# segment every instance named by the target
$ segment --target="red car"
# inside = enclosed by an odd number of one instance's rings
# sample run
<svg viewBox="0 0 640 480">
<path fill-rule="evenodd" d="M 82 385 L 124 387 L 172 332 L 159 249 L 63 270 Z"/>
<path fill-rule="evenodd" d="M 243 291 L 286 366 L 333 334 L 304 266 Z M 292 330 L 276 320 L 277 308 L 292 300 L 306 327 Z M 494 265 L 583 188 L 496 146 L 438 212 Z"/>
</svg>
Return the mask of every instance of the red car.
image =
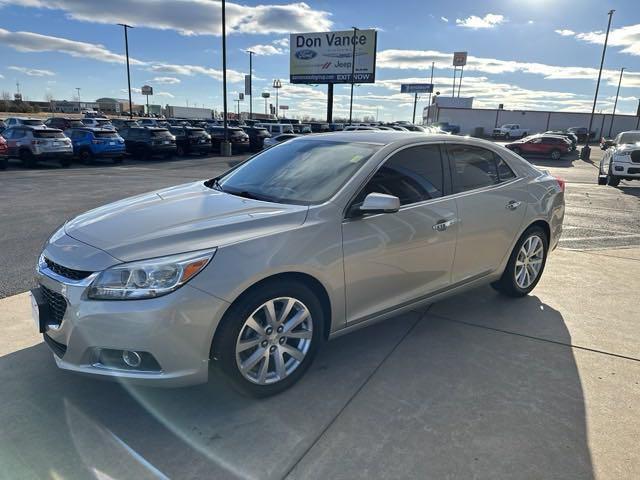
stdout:
<svg viewBox="0 0 640 480">
<path fill-rule="evenodd" d="M 4 169 L 7 167 L 8 157 L 8 146 L 6 141 L 1 135 L 0 137 L 0 169 Z"/>
<path fill-rule="evenodd" d="M 530 136 L 506 145 L 504 145 L 515 153 L 522 155 L 534 155 L 549 156 L 554 160 L 560 159 L 562 155 L 571 151 L 571 142 L 560 136 L 543 134 Z"/>
</svg>

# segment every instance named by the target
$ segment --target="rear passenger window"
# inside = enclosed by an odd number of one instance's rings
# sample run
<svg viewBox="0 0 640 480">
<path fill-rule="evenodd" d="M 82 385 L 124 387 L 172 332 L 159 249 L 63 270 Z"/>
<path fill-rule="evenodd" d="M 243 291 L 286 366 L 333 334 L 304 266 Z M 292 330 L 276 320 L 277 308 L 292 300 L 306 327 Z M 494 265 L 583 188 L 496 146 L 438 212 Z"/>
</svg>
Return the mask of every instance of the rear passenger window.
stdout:
<svg viewBox="0 0 640 480">
<path fill-rule="evenodd" d="M 496 163 L 495 157 L 493 152 L 479 147 L 463 145 L 449 145 L 449 154 L 453 161 L 454 169 L 454 191 L 461 192 L 498 184 L 500 180 Z"/>
<path fill-rule="evenodd" d="M 495 154 L 495 158 L 497 163 L 497 167 L 499 178 L 501 182 L 510 180 L 516 178 L 515 174 L 512 170 L 502 158 L 496 155 Z"/>
<path fill-rule="evenodd" d="M 426 145 L 407 148 L 393 155 L 375 174 L 358 196 L 355 203 L 362 202 L 368 193 L 380 193 L 393 195 L 399 198 L 402 206 L 443 196 L 443 170 L 440 150 L 437 145 Z"/>
</svg>

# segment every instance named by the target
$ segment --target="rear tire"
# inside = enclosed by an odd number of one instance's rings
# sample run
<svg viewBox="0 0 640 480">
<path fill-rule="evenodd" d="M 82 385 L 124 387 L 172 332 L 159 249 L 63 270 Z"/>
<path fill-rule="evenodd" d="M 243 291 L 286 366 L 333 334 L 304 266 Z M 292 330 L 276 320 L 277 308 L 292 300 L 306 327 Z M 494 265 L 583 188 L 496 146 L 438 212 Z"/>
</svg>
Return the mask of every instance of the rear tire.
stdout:
<svg viewBox="0 0 640 480">
<path fill-rule="evenodd" d="M 182 157 L 186 155 L 185 149 L 181 146 L 178 146 L 177 148 L 177 152 L 176 152 L 178 156 Z"/>
<path fill-rule="evenodd" d="M 0 170 L 5 170 L 7 167 L 8 166 L 8 162 L 7 158 L 1 158 L 0 161 Z"/>
<path fill-rule="evenodd" d="M 598 185 L 599 185 L 603 186 L 607 184 L 607 177 L 604 177 L 599 175 L 598 178 Z"/>
<path fill-rule="evenodd" d="M 256 397 L 265 397 L 277 394 L 289 388 L 299 380 L 310 366 L 320 345 L 324 339 L 324 314 L 322 306 L 316 294 L 307 286 L 298 282 L 285 280 L 272 282 L 243 294 L 226 312 L 218 328 L 212 347 L 212 358 L 220 368 L 235 389 L 244 394 Z M 277 320 L 273 325 L 270 333 L 266 306 L 274 299 L 273 310 Z M 298 326 L 289 327 L 293 318 L 306 312 L 308 315 Z M 253 366 L 248 366 L 243 373 L 239 364 L 247 364 L 253 356 L 258 359 Z M 294 300 L 293 306 L 287 315 L 283 315 L 288 299 Z M 262 333 L 247 325 L 251 318 L 255 320 Z M 241 351 L 240 343 L 248 341 L 255 344 Z M 298 359 L 288 353 L 290 351 L 301 358 Z M 287 328 L 292 336 L 287 335 Z"/>
<path fill-rule="evenodd" d="M 79 157 L 82 164 L 87 165 L 88 165 L 92 164 L 94 159 L 93 155 L 91 151 L 87 149 L 84 149 L 79 152 Z"/>
<path fill-rule="evenodd" d="M 121 164 L 123 163 L 124 157 L 122 156 L 118 157 L 116 157 L 113 159 L 113 163 L 116 164 Z"/>
<path fill-rule="evenodd" d="M 534 289 L 542 276 L 546 263 L 548 252 L 548 244 L 549 240 L 545 231 L 540 226 L 531 226 L 521 236 L 514 247 L 502 277 L 491 286 L 501 293 L 513 297 L 521 297 L 526 295 Z M 543 247 L 538 254 L 533 255 L 539 246 Z"/>
</svg>

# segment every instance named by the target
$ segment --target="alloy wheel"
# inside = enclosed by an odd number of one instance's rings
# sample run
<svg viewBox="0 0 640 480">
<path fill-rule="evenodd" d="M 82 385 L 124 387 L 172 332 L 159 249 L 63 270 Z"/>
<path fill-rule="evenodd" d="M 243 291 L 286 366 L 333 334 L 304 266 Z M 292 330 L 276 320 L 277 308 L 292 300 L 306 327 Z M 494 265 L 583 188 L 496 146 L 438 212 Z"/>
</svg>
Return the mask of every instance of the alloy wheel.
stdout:
<svg viewBox="0 0 640 480">
<path fill-rule="evenodd" d="M 519 288 L 525 290 L 535 282 L 540 273 L 544 259 L 544 244 L 541 238 L 537 235 L 532 235 L 526 239 L 519 250 L 515 265 L 515 281 Z"/>
<path fill-rule="evenodd" d="M 245 321 L 238 336 L 235 349 L 236 365 L 243 377 L 253 383 L 261 385 L 272 384 L 280 381 L 287 377 L 297 369 L 303 361 L 311 345 L 313 334 L 313 321 L 309 310 L 300 300 L 290 297 L 280 297 L 267 301 L 254 311 Z"/>
</svg>

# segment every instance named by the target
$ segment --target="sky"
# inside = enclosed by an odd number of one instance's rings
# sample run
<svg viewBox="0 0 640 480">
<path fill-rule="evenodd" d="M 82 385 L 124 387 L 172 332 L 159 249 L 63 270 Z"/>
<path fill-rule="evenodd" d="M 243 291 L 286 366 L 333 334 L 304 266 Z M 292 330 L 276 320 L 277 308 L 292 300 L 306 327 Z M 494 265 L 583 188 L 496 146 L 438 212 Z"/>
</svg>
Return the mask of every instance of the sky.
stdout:
<svg viewBox="0 0 640 480">
<path fill-rule="evenodd" d="M 528 109 L 560 111 L 591 111 L 609 10 L 615 8 L 596 111 L 612 112 L 621 67 L 625 68 L 616 112 L 635 115 L 640 95 L 640 11 L 637 0 L 458 0 L 454 2 L 369 0 L 245 1 L 227 2 L 227 31 L 229 110 L 236 109 L 233 100 L 243 88 L 243 76 L 249 71 L 247 48 L 256 52 L 253 62 L 254 88 L 254 111 L 264 111 L 264 103 L 257 93 L 270 90 L 274 78 L 281 78 L 280 103 L 290 105 L 289 115 L 325 117 L 327 86 L 289 85 L 289 33 L 370 28 L 378 29 L 376 83 L 354 86 L 354 117 L 377 116 L 380 121 L 412 119 L 413 95 L 400 93 L 400 83 L 429 82 L 434 61 L 434 86 L 441 95 L 451 95 L 453 79 L 452 52 L 468 51 L 469 57 L 462 82 L 461 96 L 472 96 L 478 108 Z M 122 22 L 135 27 L 128 32 L 134 102 L 144 103 L 138 89 L 145 83 L 154 87 L 153 103 L 222 108 L 221 8 L 218 0 L 0 0 L 0 91 L 15 93 L 17 81 L 26 100 L 74 99 L 77 87 L 84 102 L 103 97 L 127 98 L 127 87 Z M 335 86 L 334 116 L 348 116 L 349 85 Z M 427 96 L 419 97 L 419 111 L 426 105 Z M 249 109 L 247 101 L 241 104 L 243 112 Z"/>
</svg>

